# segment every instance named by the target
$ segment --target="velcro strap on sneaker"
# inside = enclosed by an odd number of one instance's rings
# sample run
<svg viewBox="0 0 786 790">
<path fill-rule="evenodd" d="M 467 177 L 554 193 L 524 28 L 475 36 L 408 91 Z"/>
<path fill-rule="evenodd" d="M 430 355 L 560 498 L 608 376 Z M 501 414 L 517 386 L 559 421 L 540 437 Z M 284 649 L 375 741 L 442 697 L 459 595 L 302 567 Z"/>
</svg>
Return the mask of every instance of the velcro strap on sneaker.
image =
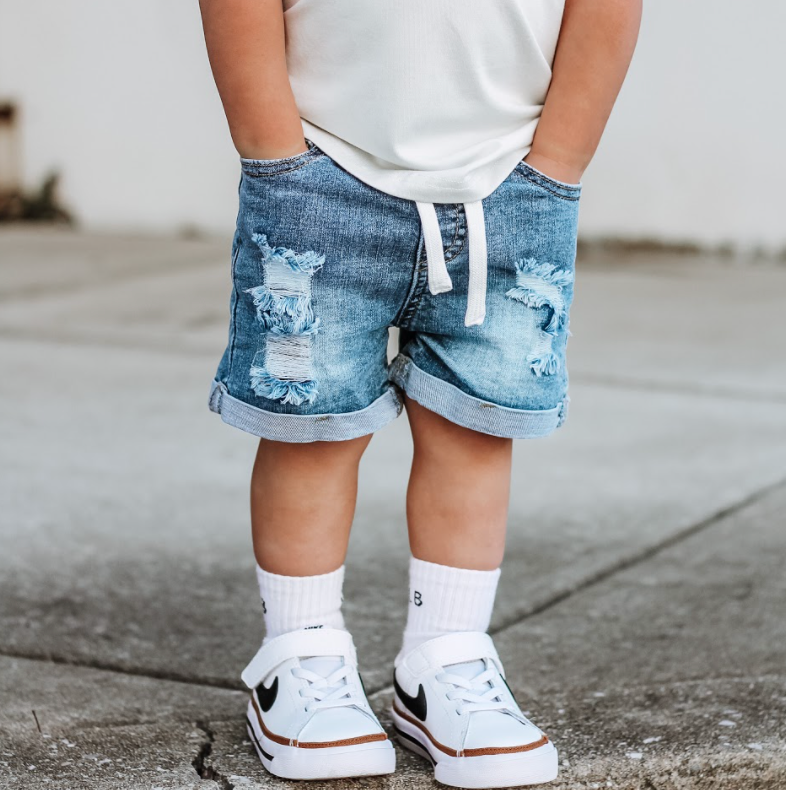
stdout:
<svg viewBox="0 0 786 790">
<path fill-rule="evenodd" d="M 264 644 L 241 674 L 241 679 L 249 689 L 253 689 L 278 666 L 285 661 L 294 658 L 302 658 L 320 656 L 342 656 L 347 664 L 357 667 L 356 652 L 351 635 L 346 630 L 321 628 L 319 629 L 304 629 L 284 634 Z"/>
<path fill-rule="evenodd" d="M 481 632 L 456 632 L 435 638 L 423 643 L 404 658 L 402 663 L 411 672 L 416 675 L 436 666 L 443 667 L 454 664 L 486 659 L 493 661 L 500 673 L 504 675 L 502 664 L 491 638 L 488 634 Z"/>
</svg>

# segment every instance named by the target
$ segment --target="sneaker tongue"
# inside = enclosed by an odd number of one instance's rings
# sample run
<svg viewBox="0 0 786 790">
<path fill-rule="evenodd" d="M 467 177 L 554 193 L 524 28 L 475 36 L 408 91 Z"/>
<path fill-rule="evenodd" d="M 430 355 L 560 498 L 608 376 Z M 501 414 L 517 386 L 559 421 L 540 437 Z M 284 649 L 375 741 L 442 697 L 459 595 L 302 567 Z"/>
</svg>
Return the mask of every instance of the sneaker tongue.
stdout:
<svg viewBox="0 0 786 790">
<path fill-rule="evenodd" d="M 326 678 L 334 672 L 342 667 L 344 663 L 342 656 L 319 656 L 302 659 L 299 662 L 302 667 L 316 674 Z"/>
<path fill-rule="evenodd" d="M 480 659 L 479 660 L 449 665 L 444 668 L 452 674 L 458 675 L 468 680 L 471 680 L 483 672 L 486 669 L 484 660 Z"/>
</svg>

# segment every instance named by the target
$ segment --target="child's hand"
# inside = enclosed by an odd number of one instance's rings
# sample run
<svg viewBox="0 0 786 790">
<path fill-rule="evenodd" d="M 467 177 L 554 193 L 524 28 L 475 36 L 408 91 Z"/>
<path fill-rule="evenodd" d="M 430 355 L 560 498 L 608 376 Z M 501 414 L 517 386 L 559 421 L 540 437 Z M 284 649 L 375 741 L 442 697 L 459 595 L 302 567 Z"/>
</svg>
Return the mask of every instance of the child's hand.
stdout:
<svg viewBox="0 0 786 790">
<path fill-rule="evenodd" d="M 570 184 L 579 184 L 585 168 L 575 165 L 571 165 L 557 160 L 553 158 L 540 153 L 533 148 L 530 152 L 524 159 L 524 161 L 543 174 L 558 181 Z"/>
<path fill-rule="evenodd" d="M 554 62 L 552 78 L 530 152 L 525 159 L 532 167 L 557 180 L 571 184 L 579 183 L 585 169 L 593 157 L 632 56 L 640 24 L 642 0 L 599 0 L 589 3 L 584 0 L 566 0 L 562 25 Z"/>
<path fill-rule="evenodd" d="M 258 144 L 250 145 L 252 144 L 241 145 L 237 147 L 238 153 L 242 158 L 264 160 L 270 160 L 291 157 L 295 156 L 308 150 L 308 146 L 303 136 L 298 140 L 294 141 L 292 145 L 282 147 L 278 145 L 262 142 Z"/>
<path fill-rule="evenodd" d="M 241 157 L 251 159 L 281 159 L 307 151 L 300 115 L 290 85 L 286 64 L 284 10 L 281 0 L 200 0 L 207 50 L 218 90 L 222 100 L 234 144 Z"/>
</svg>

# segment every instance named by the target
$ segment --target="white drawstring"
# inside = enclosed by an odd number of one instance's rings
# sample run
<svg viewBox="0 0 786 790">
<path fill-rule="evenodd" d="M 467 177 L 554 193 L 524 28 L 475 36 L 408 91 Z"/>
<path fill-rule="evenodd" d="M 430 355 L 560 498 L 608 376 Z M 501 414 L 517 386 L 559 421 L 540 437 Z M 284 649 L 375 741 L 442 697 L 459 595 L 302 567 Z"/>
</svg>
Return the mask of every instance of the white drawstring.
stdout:
<svg viewBox="0 0 786 790">
<path fill-rule="evenodd" d="M 428 265 L 428 283 L 430 292 L 434 295 L 452 290 L 452 282 L 448 273 L 444 257 L 443 244 L 435 208 L 433 203 L 416 202 L 422 225 Z"/>
<path fill-rule="evenodd" d="M 487 248 L 482 200 L 464 203 L 469 241 L 469 279 L 467 305 L 464 322 L 466 326 L 478 325 L 484 322 L 487 281 Z M 452 282 L 445 263 L 442 239 L 435 207 L 433 203 L 415 201 L 422 224 L 427 259 L 429 291 L 434 295 L 452 290 Z"/>
<path fill-rule="evenodd" d="M 467 310 L 465 317 L 465 326 L 471 326 L 483 323 L 485 316 L 485 309 L 487 282 L 487 248 L 483 210 L 481 200 L 464 204 L 466 218 L 469 247 L 469 277 Z"/>
</svg>

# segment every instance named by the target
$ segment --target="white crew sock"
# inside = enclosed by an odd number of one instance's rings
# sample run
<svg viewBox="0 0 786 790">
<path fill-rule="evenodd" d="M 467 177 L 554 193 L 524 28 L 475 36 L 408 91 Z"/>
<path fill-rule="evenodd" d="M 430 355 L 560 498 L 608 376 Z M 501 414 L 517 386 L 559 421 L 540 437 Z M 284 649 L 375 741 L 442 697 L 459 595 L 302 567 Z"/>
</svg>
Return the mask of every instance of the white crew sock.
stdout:
<svg viewBox="0 0 786 790">
<path fill-rule="evenodd" d="M 396 662 L 423 642 L 447 633 L 462 631 L 487 631 L 490 621 L 500 572 L 500 568 L 490 571 L 470 570 L 435 564 L 412 557 L 410 561 L 410 593 L 407 622 L 402 647 Z"/>
<path fill-rule="evenodd" d="M 344 565 L 332 572 L 315 576 L 293 577 L 280 575 L 267 572 L 257 565 L 256 570 L 266 629 L 264 643 L 284 633 L 308 627 L 345 628 L 341 610 L 344 573 Z"/>
</svg>

